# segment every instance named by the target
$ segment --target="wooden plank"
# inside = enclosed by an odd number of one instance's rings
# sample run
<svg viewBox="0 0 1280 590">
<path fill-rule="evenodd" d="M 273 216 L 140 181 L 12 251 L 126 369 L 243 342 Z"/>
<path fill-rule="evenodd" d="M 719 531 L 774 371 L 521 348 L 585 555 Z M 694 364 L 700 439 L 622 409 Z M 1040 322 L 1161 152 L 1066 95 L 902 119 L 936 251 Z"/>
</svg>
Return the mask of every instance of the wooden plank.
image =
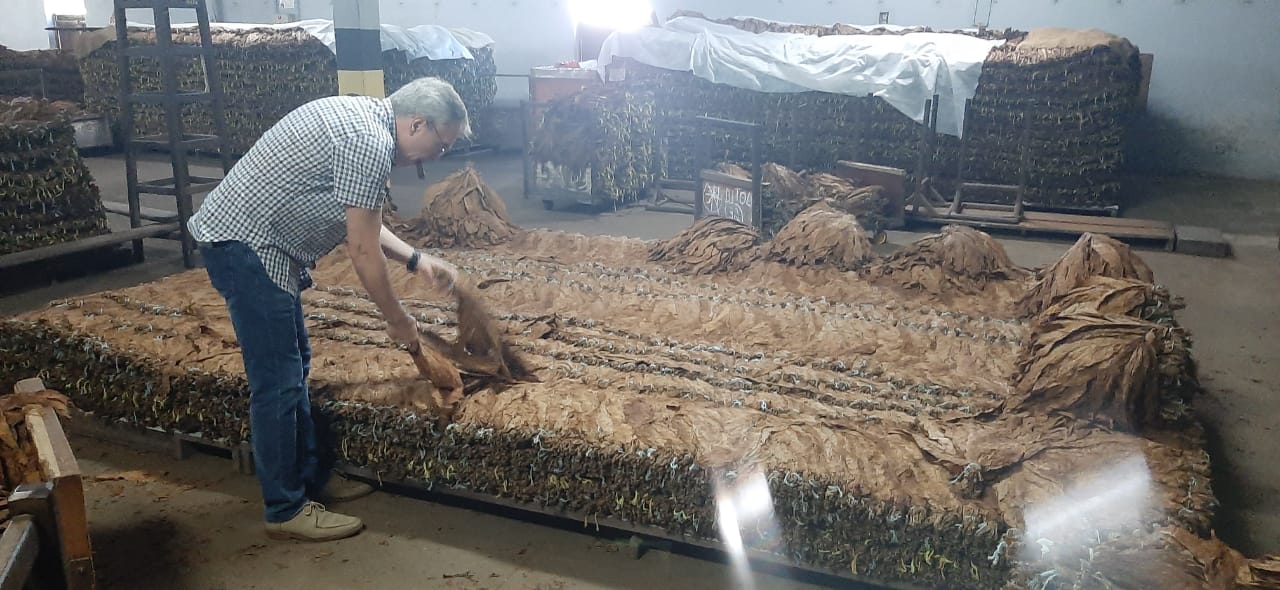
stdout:
<svg viewBox="0 0 1280 590">
<path fill-rule="evenodd" d="M 997 219 L 951 217 L 939 215 L 911 214 L 912 219 L 938 224 L 954 223 L 984 229 L 995 229 L 1026 232 L 1035 232 L 1074 235 L 1089 233 L 1103 234 L 1118 239 L 1158 240 L 1168 243 L 1175 239 L 1173 227 L 1168 227 L 1132 225 L 1127 227 L 1119 226 L 1107 226 L 1078 221 L 1049 221 L 1025 219 L 1019 223 L 1002 222 Z M 1086 216 L 1069 216 L 1078 218 L 1093 219 Z"/>
<path fill-rule="evenodd" d="M 52 408 L 41 406 L 28 408 L 25 418 L 46 479 L 52 483 L 52 502 L 63 570 L 69 590 L 93 589 L 95 581 L 82 478 L 79 466 L 55 412 Z"/>
<path fill-rule="evenodd" d="M 1051 222 L 1086 223 L 1103 227 L 1111 227 L 1130 228 L 1137 227 L 1154 228 L 1158 227 L 1173 232 L 1173 225 L 1167 222 L 1152 220 L 1116 217 L 1083 215 L 1034 211 L 1028 211 L 1023 214 L 1025 218 L 1038 221 Z"/>
<path fill-rule="evenodd" d="M 26 514 L 13 517 L 8 523 L 0 539 L 0 590 L 21 590 L 28 587 L 27 582 L 36 563 L 39 545 L 39 537 L 33 516 Z"/>
<path fill-rule="evenodd" d="M 37 393 L 45 390 L 46 388 L 42 379 L 38 377 L 19 380 L 13 387 L 15 394 L 24 394 Z"/>
<path fill-rule="evenodd" d="M 966 182 L 962 184 L 964 189 L 971 189 L 997 191 L 1006 192 L 1017 192 L 1021 188 L 1016 185 L 995 184 L 975 182 Z"/>
<path fill-rule="evenodd" d="M 177 212 L 170 211 L 146 207 L 139 208 L 141 218 L 146 220 L 164 223 L 176 222 L 179 217 Z M 109 212 L 125 216 L 129 216 L 130 212 L 128 204 L 114 201 L 108 201 L 104 200 L 103 205 L 104 209 Z"/>
<path fill-rule="evenodd" d="M 1030 231 L 1059 231 L 1083 234 L 1085 232 L 1103 234 L 1116 238 L 1124 237 L 1133 238 L 1169 240 L 1174 239 L 1174 232 L 1172 227 L 1148 226 L 1135 225 L 1125 226 L 1108 225 L 1079 221 L 1069 221 L 1065 220 L 1055 221 L 1031 219 L 1026 219 L 1018 228 Z"/>
<path fill-rule="evenodd" d="M 145 238 L 157 237 L 180 231 L 179 223 L 145 225 L 141 227 L 118 231 L 55 245 L 32 249 L 0 256 L 0 268 L 7 268 L 99 248 L 123 243 Z"/>
</svg>

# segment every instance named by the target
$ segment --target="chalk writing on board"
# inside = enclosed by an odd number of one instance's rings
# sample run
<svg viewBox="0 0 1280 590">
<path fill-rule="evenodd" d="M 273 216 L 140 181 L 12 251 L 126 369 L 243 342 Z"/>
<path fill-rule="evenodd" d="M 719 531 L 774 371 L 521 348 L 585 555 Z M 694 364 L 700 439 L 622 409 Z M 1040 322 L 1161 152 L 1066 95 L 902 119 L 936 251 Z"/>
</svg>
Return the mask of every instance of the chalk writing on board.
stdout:
<svg viewBox="0 0 1280 590">
<path fill-rule="evenodd" d="M 754 200 L 751 190 L 719 183 L 712 180 L 704 178 L 702 196 L 702 216 L 713 216 L 729 218 L 750 226 L 754 224 Z"/>
</svg>

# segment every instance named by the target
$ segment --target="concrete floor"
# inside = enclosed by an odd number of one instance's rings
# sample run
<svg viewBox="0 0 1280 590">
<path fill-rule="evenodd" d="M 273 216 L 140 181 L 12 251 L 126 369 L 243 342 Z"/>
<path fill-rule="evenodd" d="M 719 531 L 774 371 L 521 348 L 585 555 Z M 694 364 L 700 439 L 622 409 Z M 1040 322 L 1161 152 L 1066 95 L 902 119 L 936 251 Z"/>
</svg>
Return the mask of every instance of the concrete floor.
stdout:
<svg viewBox="0 0 1280 590">
<path fill-rule="evenodd" d="M 260 534 L 257 486 L 251 477 L 232 474 L 229 461 L 201 456 L 180 463 L 163 456 L 77 439 L 77 453 L 89 473 L 101 477 L 87 488 L 91 526 L 105 588 L 306 588 L 399 587 L 479 589 L 696 588 L 742 588 L 744 583 L 715 554 L 686 555 L 657 551 L 635 561 L 615 544 L 572 525 L 561 528 L 383 492 L 343 507 L 368 521 L 370 529 L 356 538 L 323 546 L 271 542 Z M 1251 555 L 1280 551 L 1280 467 L 1267 451 L 1280 431 L 1280 401 L 1272 392 L 1280 377 L 1280 361 L 1275 338 L 1280 332 L 1276 303 L 1280 185 L 1204 179 L 1136 179 L 1129 182 L 1136 202 L 1127 215 L 1218 227 L 1227 232 L 1235 254 L 1231 259 L 1206 259 L 1155 251 L 1140 252 L 1160 280 L 1188 302 L 1180 320 L 1195 335 L 1195 354 L 1206 390 L 1196 407 L 1210 429 L 1216 491 L 1222 502 L 1217 532 L 1229 543 Z M 505 198 L 514 221 L 521 226 L 654 238 L 670 236 L 690 223 L 688 216 L 632 210 L 604 214 L 544 210 L 540 201 L 521 199 L 520 162 L 512 157 L 480 155 L 472 158 L 488 183 Z M 54 298 L 131 285 L 182 270 L 181 258 L 173 242 L 148 241 L 148 262 L 0 298 L 0 315 L 37 307 Z M 426 181 L 417 179 L 412 169 L 395 172 L 393 198 L 403 214 L 417 211 L 424 186 L 462 165 L 463 158 L 451 158 L 430 167 Z M 1032 266 L 1053 262 L 1071 242 L 1001 239 L 1017 263 Z M 106 200 L 123 200 L 123 165 L 117 157 L 89 160 Z M 756 588 L 807 588 L 830 582 L 775 569 L 751 573 Z M 142 177 L 166 176 L 167 163 L 148 163 Z M 917 234 L 891 232 L 892 243 L 909 243 Z M 170 208 L 161 198 L 148 205 Z"/>
</svg>

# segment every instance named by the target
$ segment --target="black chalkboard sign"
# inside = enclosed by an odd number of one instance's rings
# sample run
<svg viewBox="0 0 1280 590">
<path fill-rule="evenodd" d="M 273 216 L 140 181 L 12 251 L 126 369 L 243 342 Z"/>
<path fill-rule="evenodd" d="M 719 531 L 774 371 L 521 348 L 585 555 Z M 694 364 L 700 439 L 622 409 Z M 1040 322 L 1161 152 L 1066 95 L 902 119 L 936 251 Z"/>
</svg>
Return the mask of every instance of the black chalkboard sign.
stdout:
<svg viewBox="0 0 1280 590">
<path fill-rule="evenodd" d="M 701 219 L 708 216 L 730 218 L 757 229 L 761 227 L 762 202 L 756 185 L 749 179 L 745 179 L 709 170 L 702 170 L 695 205 L 695 219 Z"/>
</svg>

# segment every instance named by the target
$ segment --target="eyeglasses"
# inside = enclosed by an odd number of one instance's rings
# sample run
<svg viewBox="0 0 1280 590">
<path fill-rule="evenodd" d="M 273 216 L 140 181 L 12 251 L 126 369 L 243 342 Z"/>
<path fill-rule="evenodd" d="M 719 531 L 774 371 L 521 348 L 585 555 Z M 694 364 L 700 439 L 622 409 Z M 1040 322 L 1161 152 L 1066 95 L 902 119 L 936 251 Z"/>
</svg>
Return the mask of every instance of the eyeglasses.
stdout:
<svg viewBox="0 0 1280 590">
<path fill-rule="evenodd" d="M 452 148 L 452 142 L 446 143 L 442 142 L 442 137 L 433 123 L 428 122 L 428 126 L 440 144 L 441 143 L 437 157 L 446 153 Z"/>
</svg>

